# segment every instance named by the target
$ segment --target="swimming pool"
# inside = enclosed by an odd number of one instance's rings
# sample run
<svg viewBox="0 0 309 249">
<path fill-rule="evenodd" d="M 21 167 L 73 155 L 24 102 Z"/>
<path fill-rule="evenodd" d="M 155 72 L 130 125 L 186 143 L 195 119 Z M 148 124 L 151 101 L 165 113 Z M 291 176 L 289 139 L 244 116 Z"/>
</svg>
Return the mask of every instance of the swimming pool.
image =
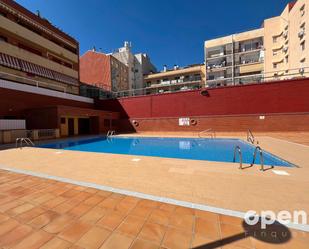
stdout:
<svg viewBox="0 0 309 249">
<path fill-rule="evenodd" d="M 218 138 L 214 139 L 196 138 L 170 138 L 148 137 L 114 137 L 110 138 L 102 137 L 97 138 L 74 140 L 70 140 L 62 142 L 51 143 L 37 146 L 43 148 L 48 148 L 90 152 L 134 155 L 184 159 L 213 161 L 226 162 L 233 162 L 234 150 L 235 146 L 240 146 L 242 153 L 243 163 L 251 163 L 253 158 L 254 146 L 240 139 L 226 139 Z M 265 151 L 263 151 L 265 165 L 292 167 L 293 165 L 288 162 L 273 155 Z M 260 164 L 260 159 L 258 154 L 256 164 Z M 236 158 L 236 162 L 240 162 L 237 154 Z"/>
</svg>

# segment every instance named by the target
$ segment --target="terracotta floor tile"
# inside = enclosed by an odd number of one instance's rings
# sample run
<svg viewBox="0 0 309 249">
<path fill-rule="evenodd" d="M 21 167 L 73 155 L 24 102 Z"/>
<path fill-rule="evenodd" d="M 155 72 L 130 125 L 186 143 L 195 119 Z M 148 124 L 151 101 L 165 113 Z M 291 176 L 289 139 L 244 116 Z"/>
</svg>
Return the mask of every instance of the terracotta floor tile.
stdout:
<svg viewBox="0 0 309 249">
<path fill-rule="evenodd" d="M 74 208 L 76 205 L 75 203 L 71 203 L 68 199 L 68 201 L 62 203 L 52 209 L 54 211 L 60 214 L 63 214 Z"/>
<path fill-rule="evenodd" d="M 145 219 L 149 217 L 151 213 L 154 209 L 154 208 L 142 206 L 137 206 L 128 214 L 132 215 L 142 217 Z"/>
<path fill-rule="evenodd" d="M 75 218 L 78 218 L 82 216 L 86 213 L 91 209 L 92 209 L 92 206 L 89 206 L 83 203 L 78 204 L 76 207 L 75 207 L 67 212 L 66 214 Z"/>
<path fill-rule="evenodd" d="M 77 245 L 74 245 L 69 248 L 70 249 L 86 249 Z"/>
<path fill-rule="evenodd" d="M 47 193 L 43 194 L 43 195 L 36 198 L 31 201 L 31 203 L 41 204 L 55 198 L 55 195 L 54 195 L 50 193 Z"/>
<path fill-rule="evenodd" d="M 185 230 L 192 233 L 193 225 L 194 216 L 190 215 L 181 215 L 174 213 L 170 216 L 169 225 L 170 226 L 180 229 Z"/>
<path fill-rule="evenodd" d="M 154 209 L 150 216 L 148 221 L 154 223 L 156 223 L 164 225 L 168 225 L 169 223 L 169 219 L 171 215 L 171 212 L 160 209 Z"/>
<path fill-rule="evenodd" d="M 18 199 L 16 200 L 10 201 L 7 203 L 0 205 L 0 212 L 4 212 L 3 213 L 9 210 L 24 204 L 24 202 Z"/>
<path fill-rule="evenodd" d="M 81 221 L 88 223 L 95 223 L 101 219 L 104 215 L 108 213 L 109 212 L 105 209 L 97 206 L 90 210 L 81 217 L 80 218 Z"/>
<path fill-rule="evenodd" d="M 142 207 L 156 208 L 161 204 L 158 202 L 150 200 L 143 199 L 139 201 L 137 205 L 137 206 Z"/>
<path fill-rule="evenodd" d="M 201 235 L 202 236 L 207 237 L 211 239 L 219 239 L 220 237 L 220 230 L 219 223 L 215 221 L 215 222 L 207 220 L 202 219 L 200 218 L 196 218 L 195 223 L 195 234 Z"/>
<path fill-rule="evenodd" d="M 42 249 L 69 249 L 72 245 L 72 244 L 66 241 L 56 237 L 50 240 L 41 247 L 39 248 Z"/>
<path fill-rule="evenodd" d="M 162 203 L 159 205 L 159 209 L 161 209 L 167 211 L 172 212 L 176 209 L 176 205 L 174 205 L 166 203 Z"/>
<path fill-rule="evenodd" d="M 94 194 L 98 192 L 100 190 L 93 188 L 86 188 L 84 191 L 88 193 Z"/>
<path fill-rule="evenodd" d="M 100 248 L 101 249 L 117 249 L 115 248 L 124 249 L 128 249 L 132 243 L 133 242 L 133 238 L 120 234 L 116 233 L 112 233 L 112 234 L 103 244 Z"/>
<path fill-rule="evenodd" d="M 178 207 L 176 207 L 174 212 L 181 215 L 195 215 L 195 210 L 191 208 L 176 206 Z"/>
<path fill-rule="evenodd" d="M 94 195 L 90 197 L 85 200 L 84 201 L 83 203 L 90 206 L 94 206 L 101 202 L 102 200 L 103 202 L 104 197 L 103 197 L 99 195 Z"/>
<path fill-rule="evenodd" d="M 213 239 L 207 238 L 196 234 L 193 236 L 192 247 L 193 248 L 210 249 L 221 249 L 221 240 L 219 239 Z"/>
<path fill-rule="evenodd" d="M 131 196 L 127 196 L 121 201 L 126 202 L 128 202 L 136 205 L 141 199 L 140 199 L 136 197 Z"/>
<path fill-rule="evenodd" d="M 116 205 L 120 202 L 120 199 L 116 199 L 109 197 L 107 197 L 107 198 L 100 202 L 98 205 L 100 207 L 111 209 L 114 209 Z"/>
<path fill-rule="evenodd" d="M 159 248 L 159 244 L 157 244 L 147 241 L 139 239 L 138 239 L 136 240 L 135 240 L 130 249 L 157 249 Z"/>
<path fill-rule="evenodd" d="M 141 230 L 142 227 L 145 222 L 146 221 L 142 218 L 135 216 L 128 215 L 125 219 L 120 225 L 117 229 L 116 231 L 132 236 L 137 236 Z"/>
<path fill-rule="evenodd" d="M 192 240 L 192 233 L 187 232 L 173 228 L 169 228 L 166 232 L 162 245 L 164 247 L 170 248 L 185 249 L 190 248 L 191 238 Z"/>
<path fill-rule="evenodd" d="M 24 203 L 26 204 L 23 204 L 7 211 L 6 213 L 11 216 L 15 216 L 19 214 L 21 214 L 30 210 L 34 208 L 34 205 L 28 203 Z"/>
<path fill-rule="evenodd" d="M 107 191 L 99 190 L 96 192 L 96 194 L 106 198 L 106 197 L 111 196 L 111 192 Z"/>
<path fill-rule="evenodd" d="M 16 216 L 15 217 L 16 220 L 22 223 L 26 223 L 38 216 L 46 212 L 46 210 L 40 207 L 35 207 L 23 213 Z"/>
<path fill-rule="evenodd" d="M 112 192 L 110 196 L 112 198 L 121 200 L 125 198 L 125 195 L 118 193 L 114 193 Z"/>
<path fill-rule="evenodd" d="M 114 210 L 119 212 L 123 214 L 128 214 L 136 205 L 136 203 L 122 199 L 124 200 L 122 200 L 115 206 Z"/>
<path fill-rule="evenodd" d="M 214 213 L 206 211 L 198 210 L 196 208 L 195 213 L 195 215 L 200 218 L 211 221 L 215 222 L 219 222 L 219 214 Z"/>
<path fill-rule="evenodd" d="M 73 222 L 72 217 L 71 217 L 67 215 L 63 215 L 56 218 L 50 223 L 44 227 L 44 229 L 45 231 L 53 234 L 58 233 L 62 231 L 67 227 Z"/>
<path fill-rule="evenodd" d="M 19 225 L 14 228 L 14 229 L 0 237 L 0 248 L 4 249 L 6 248 L 10 248 L 17 244 L 20 241 L 23 239 L 32 232 L 32 228 L 30 226 L 24 225 Z"/>
<path fill-rule="evenodd" d="M 224 239 L 239 235 L 239 236 L 245 233 L 244 229 L 238 226 L 233 225 L 229 224 L 221 224 L 221 235 L 222 239 Z M 229 244 L 228 246 L 235 246 L 251 248 L 253 247 L 252 241 L 250 237 L 245 237 L 247 238 L 237 240 Z M 224 249 L 224 246 L 223 247 Z"/>
<path fill-rule="evenodd" d="M 68 190 L 62 194 L 60 195 L 63 197 L 67 198 L 71 198 L 75 196 L 76 195 L 80 194 L 82 192 L 77 190 L 71 189 Z"/>
<path fill-rule="evenodd" d="M 12 230 L 17 226 L 20 224 L 15 220 L 13 219 L 9 219 L 5 221 L 0 224 L 0 236 L 1 236 Z"/>
<path fill-rule="evenodd" d="M 146 222 L 142 228 L 142 229 L 139 235 L 139 238 L 150 241 L 156 243 L 160 243 L 163 237 L 166 230 L 166 227 L 158 224 L 150 223 Z"/>
<path fill-rule="evenodd" d="M 236 217 L 224 215 L 219 215 L 219 219 L 220 223 L 226 224 L 230 224 L 235 225 L 242 226 L 243 222 L 243 219 Z"/>
<path fill-rule="evenodd" d="M 58 196 L 42 204 L 42 206 L 46 208 L 51 209 L 66 201 L 68 199 L 61 196 Z"/>
<path fill-rule="evenodd" d="M 53 237 L 52 235 L 44 231 L 40 230 L 28 236 L 17 244 L 14 248 L 15 249 L 35 249 L 39 248 L 43 245 L 48 241 L 52 239 Z"/>
<path fill-rule="evenodd" d="M 82 236 L 80 240 L 76 243 L 79 247 L 80 246 L 85 249 L 95 249 L 99 248 L 108 237 L 109 236 L 111 232 L 103 228 L 95 226 L 96 227 L 92 227 L 87 233 Z"/>
<path fill-rule="evenodd" d="M 72 243 L 74 243 L 80 239 L 92 226 L 91 225 L 84 222 L 78 221 L 77 221 L 73 223 L 58 235 L 61 238 Z"/>
<path fill-rule="evenodd" d="M 64 193 L 70 189 L 63 187 L 59 187 L 56 189 L 54 189 L 52 193 L 55 195 L 59 196 L 60 195 Z"/>
<path fill-rule="evenodd" d="M 93 196 L 93 194 L 86 192 L 80 192 L 80 193 L 76 195 L 72 198 L 71 197 L 71 201 L 76 203 L 80 203 L 84 201 L 92 196 Z"/>
<path fill-rule="evenodd" d="M 115 211 L 110 211 L 112 212 L 109 212 L 101 219 L 97 222 L 97 225 L 101 226 L 107 229 L 112 231 L 117 227 L 118 227 L 123 220 L 124 220 L 125 216 L 121 214 L 120 213 Z"/>
<path fill-rule="evenodd" d="M 36 229 L 39 229 L 47 225 L 51 222 L 58 217 L 59 217 L 59 214 L 53 211 L 49 210 L 36 217 L 27 223 L 29 225 Z"/>
<path fill-rule="evenodd" d="M 0 214 L 0 223 L 9 219 L 9 216 L 5 214 L 1 213 Z"/>
</svg>

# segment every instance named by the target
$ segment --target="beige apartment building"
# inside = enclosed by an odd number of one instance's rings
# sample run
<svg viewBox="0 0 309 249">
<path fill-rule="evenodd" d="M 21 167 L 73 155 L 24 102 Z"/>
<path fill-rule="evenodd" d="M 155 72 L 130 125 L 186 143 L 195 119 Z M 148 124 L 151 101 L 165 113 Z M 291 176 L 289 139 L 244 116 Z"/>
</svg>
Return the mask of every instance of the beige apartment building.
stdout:
<svg viewBox="0 0 309 249">
<path fill-rule="evenodd" d="M 288 79 L 309 76 L 309 58 L 308 39 L 306 33 L 306 26 L 309 20 L 308 16 L 309 8 L 309 0 L 299 0 L 287 5 L 281 15 L 279 16 L 264 20 L 262 28 L 205 41 L 206 85 L 210 87 L 243 84 L 270 80 L 283 79 Z"/>
<path fill-rule="evenodd" d="M 0 79 L 10 80 L 11 81 L 74 94 L 79 94 L 79 43 L 73 38 L 54 26 L 46 19 L 29 11 L 14 1 L 8 0 L 0 0 Z"/>
<path fill-rule="evenodd" d="M 195 65 L 191 65 L 184 67 L 178 67 L 176 64 L 173 69 L 168 69 L 165 65 L 163 71 L 156 73 L 149 74 L 144 76 L 144 82 L 146 94 L 152 94 L 168 92 L 181 91 L 200 88 L 204 86 L 205 78 L 205 68 L 204 64 L 199 64 Z"/>
</svg>

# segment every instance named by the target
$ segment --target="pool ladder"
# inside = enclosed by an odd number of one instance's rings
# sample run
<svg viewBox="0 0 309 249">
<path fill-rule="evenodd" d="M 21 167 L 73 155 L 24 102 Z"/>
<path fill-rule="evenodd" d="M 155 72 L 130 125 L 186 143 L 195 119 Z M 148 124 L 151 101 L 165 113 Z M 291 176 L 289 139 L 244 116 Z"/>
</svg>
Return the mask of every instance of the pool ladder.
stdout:
<svg viewBox="0 0 309 249">
<path fill-rule="evenodd" d="M 107 136 L 108 137 L 112 136 L 116 134 L 115 130 L 108 130 L 106 137 Z"/>
<path fill-rule="evenodd" d="M 35 145 L 30 138 L 16 138 L 16 140 L 15 144 L 16 148 L 21 148 L 23 147 L 23 143 L 25 143 L 26 146 L 33 146 L 31 147 L 35 146 Z"/>
<path fill-rule="evenodd" d="M 254 152 L 253 156 L 253 160 L 249 167 L 252 167 L 254 164 L 256 159 L 257 153 L 258 152 L 259 152 L 260 158 L 261 166 L 260 170 L 265 172 L 264 161 L 263 151 L 260 146 L 256 146 Z M 243 161 L 242 160 L 242 154 L 240 146 L 236 145 L 234 149 L 234 153 L 233 162 L 235 162 L 236 158 L 236 152 L 238 152 L 239 156 L 239 160 L 240 164 L 239 169 L 245 169 L 242 166 Z M 272 168 L 274 168 L 273 164 L 271 167 Z"/>
<path fill-rule="evenodd" d="M 215 130 L 214 130 L 211 128 L 204 130 L 199 132 L 198 135 L 201 139 L 202 138 L 202 134 L 208 133 L 209 135 L 210 133 L 211 138 L 216 138 L 216 134 Z"/>
<path fill-rule="evenodd" d="M 248 129 L 247 132 L 247 141 L 253 144 L 255 144 L 255 140 L 257 143 L 258 144 L 260 143 L 254 139 L 256 138 L 255 137 L 250 129 Z"/>
</svg>

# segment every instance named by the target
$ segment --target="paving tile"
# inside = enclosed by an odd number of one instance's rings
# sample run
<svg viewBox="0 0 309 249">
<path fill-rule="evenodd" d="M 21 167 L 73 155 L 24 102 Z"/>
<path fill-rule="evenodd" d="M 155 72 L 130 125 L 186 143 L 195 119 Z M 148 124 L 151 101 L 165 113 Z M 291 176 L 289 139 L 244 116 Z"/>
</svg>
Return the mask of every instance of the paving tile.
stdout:
<svg viewBox="0 0 309 249">
<path fill-rule="evenodd" d="M 201 235 L 202 236 L 207 237 L 211 239 L 219 239 L 220 237 L 220 230 L 219 223 L 215 221 L 215 222 L 207 220 L 202 219 L 200 218 L 196 218 L 195 223 L 195 234 Z"/>
<path fill-rule="evenodd" d="M 92 188 L 86 188 L 84 191 L 88 193 L 94 194 L 98 192 L 98 189 Z"/>
<path fill-rule="evenodd" d="M 141 206 L 137 206 L 128 214 L 132 215 L 142 217 L 145 219 L 149 217 L 151 213 L 154 209 L 155 208 L 149 207 Z"/>
<path fill-rule="evenodd" d="M 19 225 L 17 226 L 9 232 L 5 234 L 0 237 L 0 247 L 1 249 L 10 248 L 17 244 L 17 243 L 23 239 L 32 232 L 32 228 L 30 226 L 24 225 Z"/>
<path fill-rule="evenodd" d="M 117 204 L 121 201 L 120 199 L 110 198 L 112 197 L 108 197 L 106 198 L 97 205 L 100 207 L 111 209 L 114 209 Z"/>
<path fill-rule="evenodd" d="M 174 205 L 166 203 L 162 203 L 159 205 L 159 209 L 165 210 L 166 211 L 173 212 L 175 210 L 176 206 L 177 205 Z"/>
<path fill-rule="evenodd" d="M 123 214 L 128 214 L 136 205 L 137 204 L 131 201 L 128 201 L 124 199 L 122 200 L 115 206 L 114 210 L 119 212 Z"/>
<path fill-rule="evenodd" d="M 14 245 L 14 249 L 35 249 L 39 248 L 47 242 L 53 238 L 53 236 L 45 231 L 40 230 L 31 234 L 21 241 L 15 246 Z"/>
<path fill-rule="evenodd" d="M 5 212 L 9 210 L 24 204 L 24 202 L 18 199 L 16 200 L 10 201 L 7 203 L 0 205 L 0 212 L 4 213 Z"/>
<path fill-rule="evenodd" d="M 120 212 L 112 211 L 108 213 L 105 216 L 97 222 L 97 225 L 101 226 L 107 229 L 112 231 L 117 227 L 119 226 L 122 221 L 123 221 L 125 217 L 124 215 L 119 213 Z"/>
<path fill-rule="evenodd" d="M 99 248 L 108 237 L 109 236 L 111 232 L 103 228 L 95 226 L 96 227 L 92 227 L 87 233 L 82 236 L 80 240 L 76 243 L 79 247 L 80 246 L 85 249 L 95 249 Z"/>
<path fill-rule="evenodd" d="M 55 195 L 54 195 L 50 193 L 46 193 L 32 200 L 31 203 L 40 204 L 41 204 L 55 198 Z"/>
<path fill-rule="evenodd" d="M 171 215 L 171 212 L 160 209 L 154 209 L 150 216 L 148 221 L 154 223 L 156 223 L 164 225 L 168 225 L 169 223 L 169 219 Z"/>
<path fill-rule="evenodd" d="M 230 238 L 236 236 L 240 236 L 245 233 L 244 229 L 238 226 L 225 224 L 221 224 L 221 235 L 222 239 Z M 251 241 L 250 237 L 245 237 L 247 238 L 240 239 L 230 243 L 229 244 L 228 246 L 235 246 L 251 248 L 253 247 L 252 241 Z M 209 234 L 208 232 L 207 236 Z"/>
<path fill-rule="evenodd" d="M 59 214 L 53 211 L 49 210 L 36 217 L 27 223 L 27 224 L 36 229 L 39 229 L 47 225 L 51 222 L 58 217 L 59 217 Z"/>
<path fill-rule="evenodd" d="M 15 217 L 16 220 L 22 223 L 26 223 L 38 216 L 46 212 L 46 210 L 40 207 L 35 207 L 23 213 L 16 216 Z"/>
<path fill-rule="evenodd" d="M 220 223 L 227 224 L 242 226 L 243 224 L 243 219 L 236 217 L 223 215 L 219 215 L 219 219 Z"/>
<path fill-rule="evenodd" d="M 146 222 L 142 228 L 142 229 L 139 235 L 138 234 L 139 238 L 157 243 L 160 243 L 163 237 L 166 230 L 166 227 L 161 225 L 152 223 Z"/>
<path fill-rule="evenodd" d="M 102 249 L 117 249 L 115 248 L 127 249 L 129 248 L 133 241 L 133 238 L 122 234 L 114 233 L 103 243 L 103 245 L 99 248 Z"/>
<path fill-rule="evenodd" d="M 56 237 L 50 240 L 41 247 L 39 248 L 42 249 L 67 249 L 71 248 L 72 244 L 67 241 L 63 240 L 59 238 Z"/>
<path fill-rule="evenodd" d="M 21 214 L 30 210 L 34 208 L 34 205 L 28 203 L 24 203 L 26 204 L 23 204 L 7 211 L 6 213 L 11 216 L 15 216 L 19 214 Z"/>
<path fill-rule="evenodd" d="M 181 215 L 174 213 L 170 216 L 169 225 L 170 226 L 180 229 L 185 230 L 189 232 L 191 232 L 193 228 L 193 223 L 194 217 L 191 215 Z"/>
<path fill-rule="evenodd" d="M 53 198 L 42 204 L 42 206 L 46 208 L 51 209 L 66 201 L 67 199 L 67 198 L 60 196 L 56 196 L 58 197 Z"/>
<path fill-rule="evenodd" d="M 195 215 L 195 210 L 190 208 L 178 206 L 176 207 L 174 212 L 180 215 Z"/>
<path fill-rule="evenodd" d="M 75 207 L 67 212 L 66 214 L 74 218 L 78 218 L 82 216 L 86 213 L 91 209 L 92 209 L 92 206 L 89 206 L 83 203 L 81 203 L 79 204 Z"/>
<path fill-rule="evenodd" d="M 80 239 L 92 226 L 91 225 L 81 221 L 77 221 L 73 223 L 68 227 L 61 232 L 58 236 L 58 237 L 63 238 L 63 239 L 72 243 L 74 243 Z"/>
<path fill-rule="evenodd" d="M 195 215 L 200 218 L 211 221 L 215 222 L 219 222 L 219 215 L 215 213 L 205 211 L 197 210 L 196 208 L 195 213 Z"/>
<path fill-rule="evenodd" d="M 180 230 L 173 228 L 169 228 L 166 232 L 166 233 L 164 237 L 163 244 L 162 242 L 163 247 L 172 248 L 183 249 L 190 248 L 190 245 L 192 237 L 192 233 L 187 232 L 182 230 Z"/>
<path fill-rule="evenodd" d="M 101 219 L 104 215 L 108 213 L 109 212 L 105 209 L 97 206 L 90 210 L 82 216 L 81 215 L 80 220 L 85 222 L 88 223 L 95 223 Z"/>
<path fill-rule="evenodd" d="M 130 249 L 157 249 L 159 248 L 159 244 L 157 244 L 147 241 L 140 239 L 138 239 L 134 241 Z"/>
<path fill-rule="evenodd" d="M 73 203 L 68 200 L 69 201 L 64 202 L 53 208 L 51 209 L 54 211 L 60 214 L 63 214 L 74 208 L 76 205 L 76 203 Z"/>
<path fill-rule="evenodd" d="M 106 198 L 106 197 L 111 196 L 112 193 L 107 191 L 102 190 L 98 190 L 96 193 L 96 194 Z"/>
<path fill-rule="evenodd" d="M 1 213 L 0 214 L 0 223 L 9 219 L 9 216 L 5 214 Z"/>
<path fill-rule="evenodd" d="M 221 249 L 221 239 L 213 239 L 207 238 L 196 234 L 193 236 L 192 247 L 192 248 L 211 249 Z"/>
<path fill-rule="evenodd" d="M 94 195 L 90 197 L 85 200 L 84 201 L 83 203 L 90 206 L 94 206 L 98 204 L 99 203 L 104 200 L 104 197 L 103 197 L 99 195 Z"/>
<path fill-rule="evenodd" d="M 71 197 L 70 201 L 78 204 L 79 203 L 80 203 L 84 201 L 92 196 L 93 196 L 93 194 L 85 192 L 80 192 L 80 193 L 76 195 L 72 198 Z"/>
<path fill-rule="evenodd" d="M 156 208 L 161 204 L 158 202 L 150 200 L 143 199 L 139 201 L 137 205 L 137 206 L 142 207 Z"/>
<path fill-rule="evenodd" d="M 80 194 L 82 192 L 74 189 L 70 189 L 65 192 L 61 194 L 61 196 L 67 198 L 71 198 L 75 196 L 76 195 Z"/>
<path fill-rule="evenodd" d="M 63 215 L 54 219 L 54 220 L 44 227 L 44 229 L 45 231 L 53 234 L 58 233 L 62 231 L 72 223 L 73 221 L 71 217 L 67 215 Z"/>
<path fill-rule="evenodd" d="M 128 215 L 125 219 L 120 225 L 117 229 L 116 231 L 120 233 L 126 234 L 134 237 L 138 235 L 141 230 L 142 227 L 145 222 L 146 221 L 142 218 L 135 216 Z"/>
<path fill-rule="evenodd" d="M 1 223 L 0 224 L 0 236 L 1 236 L 12 230 L 17 226 L 20 224 L 15 220 L 10 218 L 10 219 L 7 220 Z"/>
</svg>

